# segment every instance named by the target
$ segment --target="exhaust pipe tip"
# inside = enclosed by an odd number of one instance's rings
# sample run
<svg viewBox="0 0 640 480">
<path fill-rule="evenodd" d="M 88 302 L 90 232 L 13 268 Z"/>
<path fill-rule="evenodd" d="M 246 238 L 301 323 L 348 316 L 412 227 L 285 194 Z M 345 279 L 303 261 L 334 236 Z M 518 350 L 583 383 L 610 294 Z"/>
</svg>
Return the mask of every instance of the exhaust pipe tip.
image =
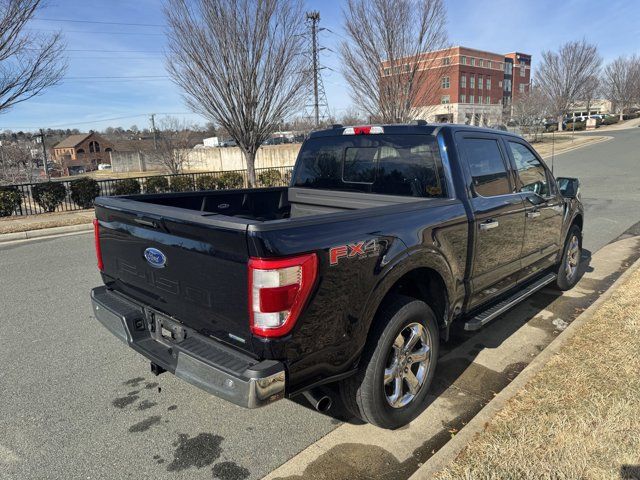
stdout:
<svg viewBox="0 0 640 480">
<path fill-rule="evenodd" d="M 326 412 L 330 409 L 332 405 L 332 401 L 331 397 L 327 395 L 318 389 L 303 391 L 303 395 L 312 406 L 318 411 L 322 413 Z"/>
</svg>

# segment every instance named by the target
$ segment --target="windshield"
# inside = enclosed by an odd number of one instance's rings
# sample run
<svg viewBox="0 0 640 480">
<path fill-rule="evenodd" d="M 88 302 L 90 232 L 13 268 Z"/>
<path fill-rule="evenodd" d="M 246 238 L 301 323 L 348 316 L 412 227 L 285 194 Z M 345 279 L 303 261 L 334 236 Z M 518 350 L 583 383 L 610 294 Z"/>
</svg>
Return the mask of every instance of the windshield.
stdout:
<svg viewBox="0 0 640 480">
<path fill-rule="evenodd" d="M 298 158 L 293 186 L 301 187 L 420 197 L 443 197 L 447 195 L 436 138 L 430 135 L 356 135 L 358 136 L 322 137 L 309 139 L 304 144 Z"/>
</svg>

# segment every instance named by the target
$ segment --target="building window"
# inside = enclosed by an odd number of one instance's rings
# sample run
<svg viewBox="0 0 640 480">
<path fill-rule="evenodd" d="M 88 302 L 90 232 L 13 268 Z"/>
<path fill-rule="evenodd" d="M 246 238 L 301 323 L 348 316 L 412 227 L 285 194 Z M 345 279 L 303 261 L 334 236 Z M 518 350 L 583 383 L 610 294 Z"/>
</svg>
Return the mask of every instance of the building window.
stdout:
<svg viewBox="0 0 640 480">
<path fill-rule="evenodd" d="M 474 95 L 470 95 L 469 98 L 469 103 L 473 104 L 474 102 Z"/>
<path fill-rule="evenodd" d="M 484 60 L 482 59 L 478 59 L 478 66 L 480 67 L 484 67 Z"/>
<path fill-rule="evenodd" d="M 462 75 L 461 78 L 461 88 L 466 88 L 466 75 Z"/>
<path fill-rule="evenodd" d="M 385 76 L 389 76 L 390 74 L 390 68 L 384 68 L 384 74 Z"/>
<path fill-rule="evenodd" d="M 486 88 L 487 90 L 491 90 L 491 77 L 487 77 L 486 80 Z"/>
<path fill-rule="evenodd" d="M 83 154 L 85 153 L 84 149 L 80 148 L 76 150 L 76 153 L 79 154 Z"/>
<path fill-rule="evenodd" d="M 450 65 L 450 57 L 444 57 L 442 60 L 442 64 L 445 65 Z"/>
<path fill-rule="evenodd" d="M 408 64 L 404 64 L 404 72 L 409 72 L 410 70 L 410 65 Z"/>
<path fill-rule="evenodd" d="M 448 76 L 443 76 L 441 80 L 441 84 L 442 88 L 446 89 L 450 88 L 450 77 Z"/>
<path fill-rule="evenodd" d="M 483 98 L 480 94 L 478 97 L 478 103 L 481 104 L 483 103 Z"/>
<path fill-rule="evenodd" d="M 486 98 L 486 102 L 487 104 L 491 104 L 491 100 L 490 96 L 487 96 Z"/>
<path fill-rule="evenodd" d="M 509 79 L 505 79 L 504 82 L 504 91 L 507 92 L 511 92 L 511 80 Z"/>
<path fill-rule="evenodd" d="M 479 76 L 478 79 L 478 87 L 481 91 L 483 88 L 483 77 Z"/>
<path fill-rule="evenodd" d="M 465 56 L 461 56 L 460 58 L 460 62 L 462 65 L 466 65 L 467 63 L 467 57 Z"/>
<path fill-rule="evenodd" d="M 501 81 L 499 81 L 499 87 L 502 88 L 503 84 L 503 82 Z"/>
<path fill-rule="evenodd" d="M 441 104 L 449 104 L 450 102 L 450 96 L 448 95 L 443 95 L 441 98 Z"/>
<path fill-rule="evenodd" d="M 504 70 L 505 74 L 510 75 L 512 74 L 513 64 L 510 62 L 505 62 L 504 66 Z"/>
<path fill-rule="evenodd" d="M 470 78 L 470 88 L 473 89 L 475 88 L 475 76 L 471 75 Z"/>
<path fill-rule="evenodd" d="M 470 64 L 471 66 L 475 66 L 475 58 L 471 57 L 470 60 Z"/>
<path fill-rule="evenodd" d="M 467 95 L 463 94 L 461 95 L 460 96 L 460 102 L 462 103 L 466 103 L 466 96 Z"/>
<path fill-rule="evenodd" d="M 487 67 L 488 69 L 492 69 L 492 62 L 491 60 L 487 60 Z"/>
<path fill-rule="evenodd" d="M 519 93 L 525 93 L 525 84 L 521 83 L 520 85 L 519 83 Z"/>
<path fill-rule="evenodd" d="M 89 145 L 89 150 L 91 153 L 95 153 L 100 152 L 100 144 L 96 141 L 91 141 Z"/>
</svg>

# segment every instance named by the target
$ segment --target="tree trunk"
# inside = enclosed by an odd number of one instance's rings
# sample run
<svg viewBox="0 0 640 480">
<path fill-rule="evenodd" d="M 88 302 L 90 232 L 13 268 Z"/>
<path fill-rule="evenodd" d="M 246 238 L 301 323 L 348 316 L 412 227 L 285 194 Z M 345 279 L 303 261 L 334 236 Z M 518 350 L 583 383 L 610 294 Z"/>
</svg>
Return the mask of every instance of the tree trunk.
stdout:
<svg viewBox="0 0 640 480">
<path fill-rule="evenodd" d="M 619 120 L 622 121 L 624 120 L 624 108 L 621 108 L 620 111 L 619 116 Z"/>
<path fill-rule="evenodd" d="M 563 115 L 559 115 L 557 118 L 558 122 L 558 126 L 557 130 L 559 131 L 563 131 Z"/>
<path fill-rule="evenodd" d="M 248 187 L 252 188 L 256 187 L 255 160 L 256 156 L 256 151 L 247 150 L 243 150 L 244 155 L 247 168 Z"/>
</svg>

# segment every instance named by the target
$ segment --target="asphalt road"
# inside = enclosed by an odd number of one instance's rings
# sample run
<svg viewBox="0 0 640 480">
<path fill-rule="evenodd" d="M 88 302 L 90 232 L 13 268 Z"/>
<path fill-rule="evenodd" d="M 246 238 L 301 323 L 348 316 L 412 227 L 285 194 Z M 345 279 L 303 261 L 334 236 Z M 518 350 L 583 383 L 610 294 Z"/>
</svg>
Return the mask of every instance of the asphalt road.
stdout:
<svg viewBox="0 0 640 480">
<path fill-rule="evenodd" d="M 148 372 L 148 362 L 114 338 L 92 318 L 87 291 L 101 282 L 96 270 L 91 236 L 82 235 L 0 246 L 0 438 L 0 478 L 22 479 L 65 478 L 216 478 L 233 479 L 260 478 L 341 423 L 286 400 L 256 411 L 245 410 L 209 396 L 167 374 L 155 377 Z M 557 156 L 554 161 L 555 174 L 581 177 L 586 208 L 585 247 L 594 252 L 640 220 L 640 171 L 637 153 L 640 149 L 640 129 L 609 133 L 615 139 Z"/>
</svg>

